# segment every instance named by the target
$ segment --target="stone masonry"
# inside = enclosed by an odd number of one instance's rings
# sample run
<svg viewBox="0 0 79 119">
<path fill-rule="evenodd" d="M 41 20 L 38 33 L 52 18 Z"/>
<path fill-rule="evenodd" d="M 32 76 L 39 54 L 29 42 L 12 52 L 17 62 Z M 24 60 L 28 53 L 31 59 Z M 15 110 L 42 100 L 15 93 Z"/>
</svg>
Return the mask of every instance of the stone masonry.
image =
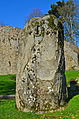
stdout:
<svg viewBox="0 0 79 119">
<path fill-rule="evenodd" d="M 17 65 L 18 51 L 19 45 L 18 45 L 20 38 L 22 41 L 23 30 L 22 30 L 18 28 L 8 26 L 0 25 L 0 75 L 12 74 L 16 74 L 17 70 Z"/>
<path fill-rule="evenodd" d="M 79 51 L 78 47 L 69 42 L 65 41 L 64 44 L 64 48 L 65 60 L 65 64 L 66 70 L 79 70 Z"/>
<path fill-rule="evenodd" d="M 17 74 L 16 87 L 16 100 L 17 108 L 22 111 L 27 112 L 31 111 L 29 112 L 38 111 L 36 112 L 51 110 L 58 108 L 60 105 L 64 105 L 66 97 L 66 82 L 64 73 L 65 69 L 64 54 L 64 39 L 63 32 L 62 28 L 63 28 L 61 23 L 59 23 L 57 19 L 52 15 L 53 16 L 46 16 L 42 18 L 35 18 L 29 21 L 25 28 L 26 37 L 24 41 L 21 46 L 22 50 L 20 49 L 18 64 L 17 68 L 18 70 Z M 52 22 L 53 24 L 53 25 L 51 24 Z M 59 31 L 58 29 L 59 27 Z"/>
</svg>

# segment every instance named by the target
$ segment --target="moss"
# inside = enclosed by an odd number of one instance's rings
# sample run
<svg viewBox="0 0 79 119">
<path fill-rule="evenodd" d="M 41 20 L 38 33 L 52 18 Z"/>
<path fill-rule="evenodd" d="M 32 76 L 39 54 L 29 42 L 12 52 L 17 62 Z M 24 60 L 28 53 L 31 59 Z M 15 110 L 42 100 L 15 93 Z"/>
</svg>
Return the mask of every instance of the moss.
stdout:
<svg viewBox="0 0 79 119">
<path fill-rule="evenodd" d="M 61 21 L 57 19 L 57 17 L 53 15 L 50 15 L 50 18 L 48 18 L 48 23 L 49 21 L 48 26 L 54 30 L 54 31 L 59 30 L 57 31 L 62 31 L 63 27 Z M 58 20 L 58 24 L 56 25 L 54 22 L 55 18 L 56 19 Z"/>
<path fill-rule="evenodd" d="M 48 26 L 54 30 L 57 30 L 58 27 L 55 25 L 54 20 L 55 19 L 57 18 L 53 15 L 50 15 L 50 18 L 47 19 L 49 23 L 48 22 Z"/>
</svg>

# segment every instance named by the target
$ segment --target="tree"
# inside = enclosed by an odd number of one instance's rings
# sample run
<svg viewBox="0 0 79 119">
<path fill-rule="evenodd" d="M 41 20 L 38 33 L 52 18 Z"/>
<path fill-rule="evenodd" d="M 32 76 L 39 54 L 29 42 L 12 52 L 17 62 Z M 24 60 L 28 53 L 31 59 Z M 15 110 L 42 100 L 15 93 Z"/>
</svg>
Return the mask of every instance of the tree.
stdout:
<svg viewBox="0 0 79 119">
<path fill-rule="evenodd" d="M 78 10 L 76 6 L 76 2 L 73 1 L 75 0 L 69 0 L 65 2 L 64 0 L 56 2 L 58 4 L 55 4 L 51 5 L 51 10 L 48 11 L 49 14 L 54 14 L 57 18 L 61 20 L 64 26 L 65 39 L 74 43 L 79 36 L 79 24 L 78 20 L 79 16 L 78 18 L 76 10 Z"/>
<path fill-rule="evenodd" d="M 55 2 L 58 4 L 52 4 L 51 6 L 51 10 L 48 11 L 49 14 L 53 14 L 58 18 L 62 15 L 59 13 L 60 7 L 63 7 L 65 3 L 63 0 L 61 1 Z"/>
<path fill-rule="evenodd" d="M 34 8 L 27 18 L 26 21 L 26 23 L 31 19 L 35 17 L 42 17 L 43 15 L 42 11 L 38 8 Z"/>
</svg>

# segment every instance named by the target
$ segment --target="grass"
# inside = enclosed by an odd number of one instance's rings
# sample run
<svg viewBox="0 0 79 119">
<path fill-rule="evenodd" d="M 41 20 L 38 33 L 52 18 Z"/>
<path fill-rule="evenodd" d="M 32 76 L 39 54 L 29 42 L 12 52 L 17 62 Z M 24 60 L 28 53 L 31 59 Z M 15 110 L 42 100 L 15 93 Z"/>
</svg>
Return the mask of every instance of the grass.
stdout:
<svg viewBox="0 0 79 119">
<path fill-rule="evenodd" d="M 18 111 L 15 106 L 15 100 L 0 100 L 0 119 L 39 119 L 39 116 L 33 113 L 26 113 Z"/>
<path fill-rule="evenodd" d="M 65 109 L 64 110 L 64 111 L 51 112 L 42 114 L 29 113 L 25 113 L 17 110 L 15 104 L 16 106 L 15 101 L 16 100 L 0 100 L 0 119 L 79 119 L 79 95 L 78 95 L 74 97 L 69 101 L 69 102 Z M 1 74 L 0 79 L 0 95 L 4 95 L 4 94 L 6 95 L 11 94 L 15 94 L 16 81 L 14 80 L 15 76 L 16 75 L 6 75 L 2 76 Z M 75 78 L 79 77 L 79 71 L 67 71 L 65 72 L 66 76 L 67 83 L 72 79 L 77 79 Z"/>
<path fill-rule="evenodd" d="M 15 75 L 1 75 L 0 78 L 0 95 L 6 95 L 15 94 L 16 81 L 12 79 L 15 78 Z M 67 84 L 69 85 L 69 81 L 72 79 L 77 79 L 75 78 L 79 77 L 79 71 L 67 71 L 65 72 Z"/>
<path fill-rule="evenodd" d="M 43 115 L 45 118 L 46 119 L 54 119 L 52 118 L 57 119 L 79 119 L 79 95 L 78 95 L 74 97 L 69 101 L 69 102 L 67 106 L 63 111 L 59 111 L 54 113 L 47 113 Z"/>
<path fill-rule="evenodd" d="M 79 71 L 65 71 L 66 79 L 67 84 L 69 84 L 69 81 L 72 79 L 77 79 L 75 78 L 79 77 Z"/>
<path fill-rule="evenodd" d="M 15 94 L 15 88 L 16 90 L 15 86 L 16 87 L 15 75 L 0 75 L 0 95 L 6 95 Z"/>
<path fill-rule="evenodd" d="M 52 112 L 41 114 L 29 113 L 25 113 L 17 110 L 15 104 L 15 100 L 0 100 L 0 119 L 79 119 L 79 95 L 78 95 L 74 97 L 69 101 L 69 102 L 65 109 L 62 111 Z"/>
</svg>

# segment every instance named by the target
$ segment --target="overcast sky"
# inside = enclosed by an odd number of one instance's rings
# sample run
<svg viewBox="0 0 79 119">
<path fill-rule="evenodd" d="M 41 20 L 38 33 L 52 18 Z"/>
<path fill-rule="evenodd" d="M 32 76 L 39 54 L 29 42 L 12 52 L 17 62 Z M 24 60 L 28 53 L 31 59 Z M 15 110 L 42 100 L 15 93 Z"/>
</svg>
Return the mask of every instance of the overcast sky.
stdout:
<svg viewBox="0 0 79 119">
<path fill-rule="evenodd" d="M 41 9 L 41 11 L 45 14 L 47 13 L 50 8 L 51 3 L 57 3 L 55 2 L 59 0 L 0 0 L 0 24 L 3 24 L 16 27 L 23 28 L 24 26 L 25 20 L 29 14 L 30 14 L 33 9 L 33 8 L 37 8 Z"/>
</svg>

